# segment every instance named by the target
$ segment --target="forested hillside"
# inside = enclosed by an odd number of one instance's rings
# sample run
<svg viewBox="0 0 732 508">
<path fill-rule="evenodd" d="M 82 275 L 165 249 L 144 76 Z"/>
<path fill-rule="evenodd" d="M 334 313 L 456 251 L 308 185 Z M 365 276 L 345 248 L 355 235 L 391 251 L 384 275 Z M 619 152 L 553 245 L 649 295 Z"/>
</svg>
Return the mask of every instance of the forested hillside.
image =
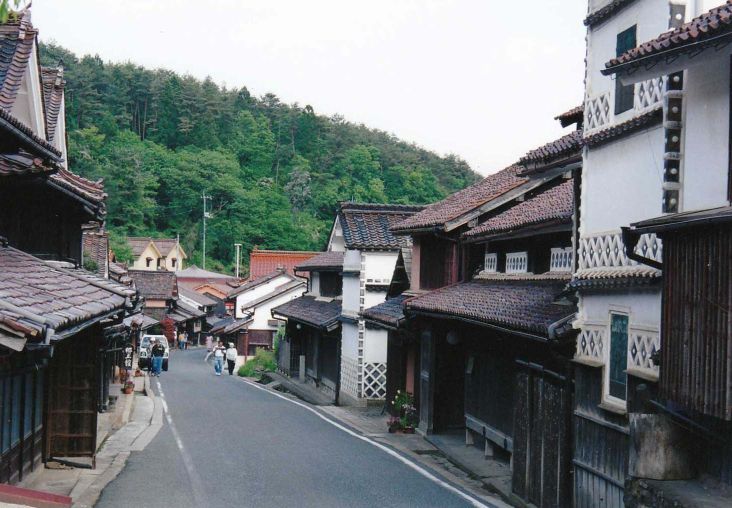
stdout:
<svg viewBox="0 0 732 508">
<path fill-rule="evenodd" d="M 286 105 L 271 93 L 256 98 L 245 89 L 226 89 L 207 79 L 203 81 L 166 70 L 149 70 L 130 63 L 112 64 L 90 56 L 79 58 L 57 45 L 41 45 L 41 64 L 53 67 L 63 60 L 66 82 L 66 114 L 70 167 L 76 172 L 91 179 L 104 178 L 108 195 L 108 226 L 113 236 L 113 244 L 121 253 L 120 240 L 124 235 L 179 235 L 193 262 L 200 263 L 201 239 L 202 191 L 211 196 L 207 226 L 207 268 L 231 269 L 234 242 L 242 243 L 246 252 L 255 246 L 274 249 L 323 249 L 337 202 L 349 199 L 372 202 L 429 203 L 471 183 L 478 178 L 464 161 L 454 156 L 442 157 L 383 132 L 350 123 L 341 118 L 318 115 L 310 106 Z"/>
</svg>

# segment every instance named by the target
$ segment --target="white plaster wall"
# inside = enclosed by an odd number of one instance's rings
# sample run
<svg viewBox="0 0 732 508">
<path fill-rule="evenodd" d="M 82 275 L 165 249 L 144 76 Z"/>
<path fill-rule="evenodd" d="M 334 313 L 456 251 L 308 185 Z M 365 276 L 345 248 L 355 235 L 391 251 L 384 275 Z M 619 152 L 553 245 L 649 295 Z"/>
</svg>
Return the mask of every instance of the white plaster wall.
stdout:
<svg viewBox="0 0 732 508">
<path fill-rule="evenodd" d="M 360 311 L 360 281 L 358 275 L 343 274 L 343 299 L 342 308 L 344 313 L 349 313 L 355 315 Z"/>
<path fill-rule="evenodd" d="M 365 295 L 364 309 L 366 309 L 382 303 L 386 300 L 387 293 L 384 291 L 371 291 L 367 289 Z"/>
<path fill-rule="evenodd" d="M 28 63 L 14 104 L 11 113 L 19 120 L 32 129 L 34 133 L 43 139 L 47 139 L 45 125 L 45 116 L 42 104 L 42 91 L 37 56 L 37 48 L 34 42 Z"/>
<path fill-rule="evenodd" d="M 634 325 L 660 327 L 661 313 L 661 295 L 660 290 L 652 290 L 648 291 L 627 291 L 602 294 L 581 295 L 579 308 L 582 321 L 596 323 L 609 323 L 609 316 L 612 308 L 625 308 L 629 310 L 629 325 L 631 329 Z"/>
<path fill-rule="evenodd" d="M 354 359 L 358 359 L 358 331 L 356 323 L 344 322 L 342 324 L 342 355 Z"/>
<path fill-rule="evenodd" d="M 345 251 L 344 258 L 344 271 L 361 271 L 361 251 L 349 249 Z"/>
<path fill-rule="evenodd" d="M 268 321 L 273 320 L 271 310 L 276 307 L 301 296 L 304 288 L 300 287 L 295 289 L 269 301 L 256 308 L 253 318 L 253 322 L 248 327 L 249 329 L 262 330 L 277 330 L 278 326 L 272 326 L 268 325 Z"/>
<path fill-rule="evenodd" d="M 318 272 L 311 272 L 310 275 L 310 292 L 316 295 L 320 295 L 319 274 Z"/>
<path fill-rule="evenodd" d="M 289 282 L 291 278 L 284 276 L 279 276 L 269 281 L 241 294 L 236 296 L 236 307 L 237 317 L 241 317 L 240 315 L 241 311 L 240 310 L 242 306 L 263 296 L 273 291 L 277 287 Z"/>
<path fill-rule="evenodd" d="M 367 283 L 373 281 L 379 283 L 390 283 L 398 256 L 397 252 L 364 252 L 365 277 Z"/>
<path fill-rule="evenodd" d="M 134 262 L 132 268 L 139 270 L 157 270 L 157 261 L 159 254 L 157 250 L 149 243 L 146 248 L 143 252 Z M 150 263 L 150 267 L 146 266 L 146 260 L 149 257 L 153 259 Z"/>
<path fill-rule="evenodd" d="M 580 231 L 583 236 L 601 232 L 613 231 L 632 222 L 659 216 L 662 212 L 663 152 L 664 134 L 662 126 L 646 130 L 590 150 L 586 149 L 583 161 L 583 173 L 581 205 L 582 209 Z"/>
<path fill-rule="evenodd" d="M 387 349 L 388 333 L 386 330 L 378 329 L 371 329 L 367 328 L 364 333 L 364 363 L 386 363 L 387 359 Z"/>
<path fill-rule="evenodd" d="M 727 205 L 727 190 L 729 147 L 729 117 L 730 63 L 729 54 L 725 53 L 716 60 L 704 65 L 689 68 L 686 73 L 684 105 L 685 111 L 681 206 L 681 211 L 686 211 Z"/>
<path fill-rule="evenodd" d="M 342 228 L 338 218 L 336 218 L 332 232 L 329 240 L 328 251 L 342 252 L 346 250 L 345 245 Z"/>
<path fill-rule="evenodd" d="M 641 43 L 656 37 L 661 33 L 668 30 L 669 16 L 669 0 L 640 0 L 632 3 L 607 20 L 590 31 L 587 41 L 588 46 L 587 63 L 586 96 L 593 97 L 608 91 L 614 91 L 615 84 L 613 76 L 603 76 L 600 71 L 605 68 L 605 63 L 616 56 L 617 34 L 636 24 L 636 41 Z M 618 117 L 619 122 L 627 116 L 632 116 L 632 110 Z M 593 4 L 604 5 L 606 1 L 598 2 L 593 0 Z"/>
</svg>

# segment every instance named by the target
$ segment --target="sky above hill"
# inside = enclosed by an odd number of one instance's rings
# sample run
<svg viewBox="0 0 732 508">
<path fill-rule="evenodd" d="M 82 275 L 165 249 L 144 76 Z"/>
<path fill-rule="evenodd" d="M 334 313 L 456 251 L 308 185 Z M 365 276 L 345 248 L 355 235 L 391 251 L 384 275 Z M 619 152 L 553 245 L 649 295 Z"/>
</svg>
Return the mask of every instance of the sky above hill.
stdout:
<svg viewBox="0 0 732 508">
<path fill-rule="evenodd" d="M 31 11 L 42 41 L 53 41 L 79 54 L 98 54 L 103 60 L 130 61 L 149 67 L 163 67 L 234 87 L 245 86 L 254 94 L 276 93 L 283 102 L 309 104 L 320 114 L 339 114 L 351 121 L 378 128 L 442 154 L 454 153 L 464 158 L 481 174 L 490 174 L 514 162 L 527 151 L 560 136 L 564 132 L 552 117 L 581 103 L 583 93 L 585 30 L 582 21 L 587 9 L 585 0 L 525 0 L 521 2 L 482 0 L 206 0 L 35 0 Z"/>
</svg>

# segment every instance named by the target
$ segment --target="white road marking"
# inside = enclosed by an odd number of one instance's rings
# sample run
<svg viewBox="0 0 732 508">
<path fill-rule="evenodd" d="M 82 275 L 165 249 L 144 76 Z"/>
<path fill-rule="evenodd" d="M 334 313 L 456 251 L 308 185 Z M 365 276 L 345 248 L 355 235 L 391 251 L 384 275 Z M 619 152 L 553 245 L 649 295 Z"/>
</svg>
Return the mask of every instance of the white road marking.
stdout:
<svg viewBox="0 0 732 508">
<path fill-rule="evenodd" d="M 168 408 L 159 380 L 157 380 L 156 384 L 165 415 L 167 421 L 180 452 L 187 473 L 190 480 L 190 484 L 195 502 L 197 506 L 206 507 L 210 505 L 204 493 L 203 483 L 195 468 L 192 458 L 184 446 L 176 427 L 170 414 Z"/>
<path fill-rule="evenodd" d="M 330 424 L 348 434 L 356 438 L 366 442 L 390 455 L 400 461 L 426 478 L 467 501 L 473 506 L 477 508 L 494 508 L 498 505 L 488 505 L 463 492 L 445 481 L 437 477 L 422 467 L 403 456 L 390 448 L 367 437 L 357 433 L 323 415 L 323 414 L 307 405 L 270 390 L 246 379 L 241 379 L 246 383 L 258 389 L 299 406 L 311 412 Z"/>
</svg>

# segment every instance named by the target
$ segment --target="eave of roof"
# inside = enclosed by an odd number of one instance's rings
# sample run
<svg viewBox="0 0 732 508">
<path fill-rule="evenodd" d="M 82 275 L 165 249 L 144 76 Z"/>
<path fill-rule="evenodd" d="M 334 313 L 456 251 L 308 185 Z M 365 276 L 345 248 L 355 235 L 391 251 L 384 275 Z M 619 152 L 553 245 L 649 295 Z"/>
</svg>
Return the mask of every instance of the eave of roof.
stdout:
<svg viewBox="0 0 732 508">
<path fill-rule="evenodd" d="M 636 0 L 611 0 L 608 4 L 596 10 L 588 15 L 583 22 L 585 26 L 592 27 L 601 23 L 635 1 Z"/>
<path fill-rule="evenodd" d="M 663 33 L 651 40 L 643 43 L 606 63 L 602 73 L 606 75 L 631 71 L 642 65 L 648 66 L 663 58 L 674 58 L 681 52 L 685 52 L 693 48 L 695 52 L 707 48 L 729 43 L 729 39 L 732 35 L 732 0 L 728 0 L 725 4 L 710 10 L 704 13 L 679 27 Z"/>
<path fill-rule="evenodd" d="M 629 229 L 636 235 L 641 235 L 647 233 L 664 233 L 683 229 L 699 227 L 707 227 L 732 222 L 732 206 L 724 206 L 708 209 L 689 211 L 666 215 L 638 222 L 631 224 Z"/>
<path fill-rule="evenodd" d="M 341 314 L 342 306 L 341 300 L 337 299 L 326 300 L 311 296 L 302 296 L 272 309 L 272 316 L 277 315 L 293 321 L 324 330 L 331 331 L 339 326 L 339 318 Z"/>
</svg>

